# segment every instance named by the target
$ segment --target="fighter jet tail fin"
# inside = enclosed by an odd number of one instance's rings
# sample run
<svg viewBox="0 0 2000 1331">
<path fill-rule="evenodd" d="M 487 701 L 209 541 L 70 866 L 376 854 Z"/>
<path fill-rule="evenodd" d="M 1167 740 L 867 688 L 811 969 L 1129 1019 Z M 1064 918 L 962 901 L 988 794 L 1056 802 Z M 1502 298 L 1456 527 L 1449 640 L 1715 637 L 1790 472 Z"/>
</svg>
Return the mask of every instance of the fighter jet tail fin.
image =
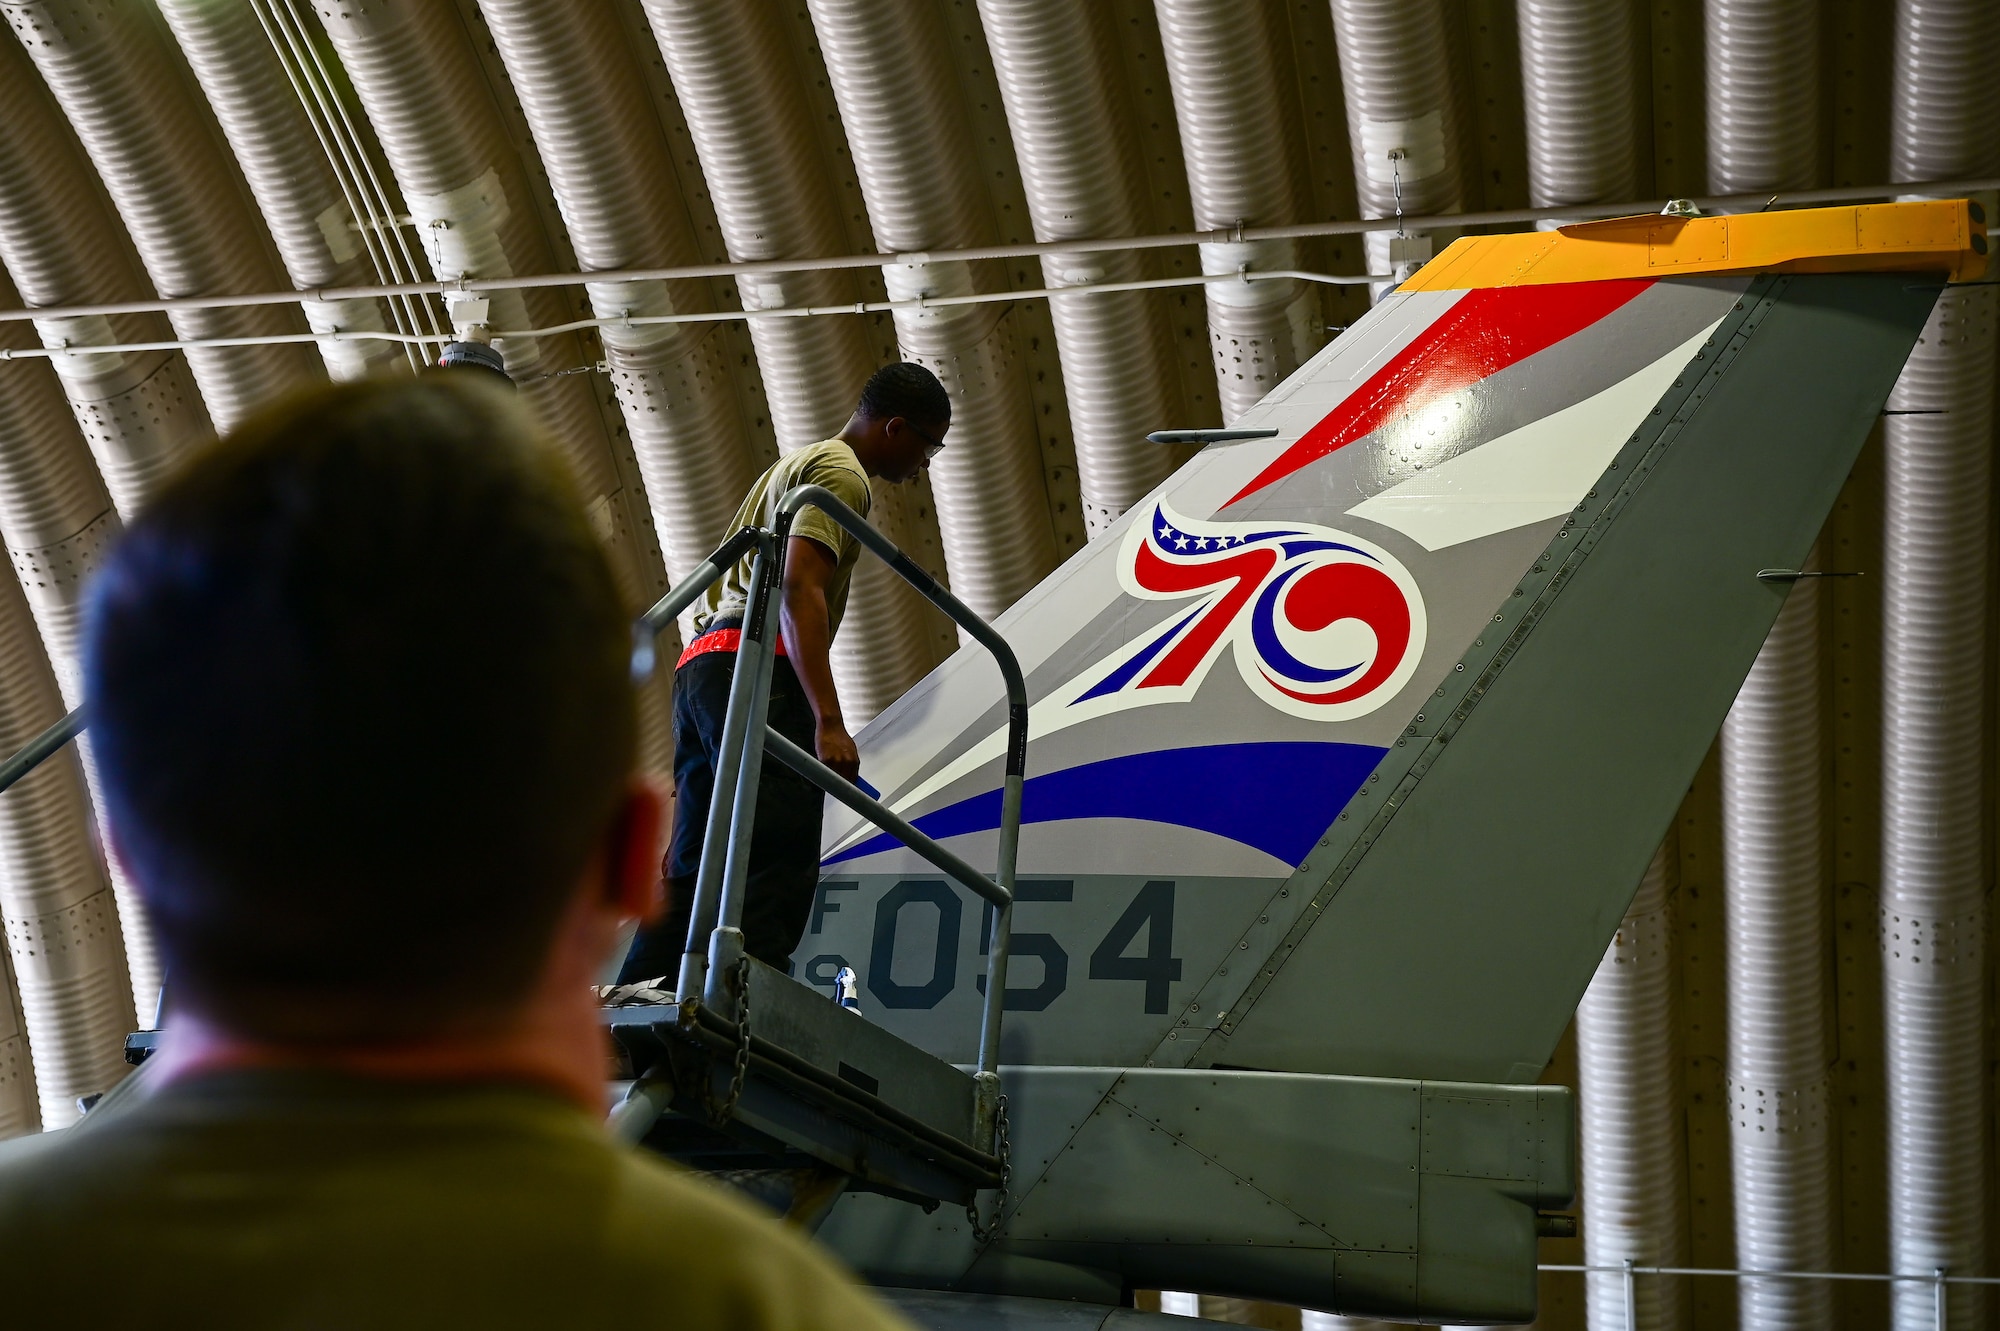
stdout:
<svg viewBox="0 0 2000 1331">
<path fill-rule="evenodd" d="M 1946 280 L 1982 268 L 1986 234 L 1971 204 L 1959 200 L 1706 219 L 1643 218 L 1457 242 L 1239 421 L 1275 437 L 1214 444 L 1001 618 L 1033 696 L 1006 1058 L 1013 1063 L 1238 1067 L 1499 1082 L 1532 1080 L 1546 1059 L 1790 586 L 1761 572 L 1799 568 Z M 819 983 L 854 965 L 876 1018 L 949 1057 L 963 1057 L 985 937 L 979 906 L 871 827 L 828 817 L 821 894 L 796 964 Z M 861 737 L 864 771 L 898 811 L 978 865 L 993 858 L 1005 720 L 997 678 L 983 658 L 961 653 L 879 718 Z"/>
</svg>

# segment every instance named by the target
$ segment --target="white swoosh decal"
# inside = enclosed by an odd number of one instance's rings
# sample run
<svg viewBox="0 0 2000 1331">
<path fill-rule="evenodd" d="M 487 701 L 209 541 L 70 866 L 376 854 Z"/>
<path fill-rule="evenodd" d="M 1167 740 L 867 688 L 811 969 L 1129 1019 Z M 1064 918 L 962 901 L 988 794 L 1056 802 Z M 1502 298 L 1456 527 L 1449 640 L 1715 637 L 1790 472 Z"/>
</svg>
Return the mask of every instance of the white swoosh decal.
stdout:
<svg viewBox="0 0 2000 1331">
<path fill-rule="evenodd" d="M 1716 327 L 1719 319 L 1665 356 L 1601 392 L 1432 467 L 1349 509 L 1349 514 L 1398 530 L 1432 552 L 1571 512 Z"/>
</svg>

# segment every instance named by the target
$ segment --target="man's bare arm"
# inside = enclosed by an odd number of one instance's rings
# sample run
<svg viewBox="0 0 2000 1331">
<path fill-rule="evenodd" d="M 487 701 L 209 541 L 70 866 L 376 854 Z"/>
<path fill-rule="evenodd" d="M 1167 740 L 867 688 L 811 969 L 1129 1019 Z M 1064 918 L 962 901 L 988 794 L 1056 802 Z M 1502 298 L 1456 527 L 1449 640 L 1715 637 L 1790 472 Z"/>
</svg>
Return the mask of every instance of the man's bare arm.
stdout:
<svg viewBox="0 0 2000 1331">
<path fill-rule="evenodd" d="M 860 755 L 845 726 L 830 666 L 831 627 L 826 590 L 838 567 L 832 551 L 812 538 L 793 536 L 788 539 L 781 602 L 781 623 L 787 653 L 816 717 L 816 750 L 820 759 L 850 782 L 858 776 Z"/>
</svg>

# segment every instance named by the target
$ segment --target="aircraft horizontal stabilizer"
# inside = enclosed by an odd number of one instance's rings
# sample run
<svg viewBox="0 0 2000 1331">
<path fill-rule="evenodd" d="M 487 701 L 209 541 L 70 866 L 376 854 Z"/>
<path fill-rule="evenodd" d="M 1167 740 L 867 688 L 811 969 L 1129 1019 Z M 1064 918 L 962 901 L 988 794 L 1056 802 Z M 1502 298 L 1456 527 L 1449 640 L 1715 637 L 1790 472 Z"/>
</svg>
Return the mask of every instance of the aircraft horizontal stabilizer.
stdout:
<svg viewBox="0 0 2000 1331">
<path fill-rule="evenodd" d="M 856 1194 L 843 1199 L 819 1236 L 878 1284 L 1114 1302 L 1130 1287 L 1188 1289 L 1410 1320 L 1523 1322 L 1535 1316 L 1538 1213 L 1570 1202 L 1576 1184 L 1569 1091 L 1561 1087 L 1477 1085 L 1262 1073 L 1153 1069 L 1005 1067 L 1001 1077 L 1018 1105 L 1010 1125 L 1012 1173 L 1007 1233 L 977 1244 L 960 1214 L 926 1214 L 886 1198 Z"/>
</svg>

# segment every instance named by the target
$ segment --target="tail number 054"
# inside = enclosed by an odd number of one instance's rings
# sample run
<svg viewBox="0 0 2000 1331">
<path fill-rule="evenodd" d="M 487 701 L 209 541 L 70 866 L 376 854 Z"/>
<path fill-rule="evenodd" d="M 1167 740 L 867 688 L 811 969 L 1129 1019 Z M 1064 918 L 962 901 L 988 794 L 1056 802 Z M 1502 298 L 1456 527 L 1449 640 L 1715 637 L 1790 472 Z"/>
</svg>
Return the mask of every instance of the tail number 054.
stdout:
<svg viewBox="0 0 2000 1331">
<path fill-rule="evenodd" d="M 930 1009 L 955 990 L 966 900 L 943 879 L 905 879 L 894 884 L 876 903 L 866 976 L 867 991 L 886 1009 Z M 1182 978 L 1182 959 L 1174 954 L 1174 882 L 1154 879 L 1141 885 L 1090 953 L 1086 975 L 1090 980 L 1134 982 L 1146 1014 L 1165 1014 L 1169 1008 L 1169 986 Z M 1016 929 L 1012 934 L 1007 1011 L 1043 1012 L 1069 988 L 1070 954 L 1052 933 Z M 1018 904 L 1073 902 L 1073 880 L 1020 881 L 1015 892 Z M 902 956 L 897 969 L 899 932 L 909 930 L 913 941 L 922 936 L 925 914 L 935 919 L 934 944 L 929 957 Z M 828 953 L 805 963 L 804 979 L 827 985 L 845 959 Z M 990 916 L 980 908 L 979 952 L 984 957 L 990 948 Z M 821 884 L 821 895 L 854 890 L 858 884 L 829 881 Z M 986 985 L 982 967 L 974 982 L 982 996 Z M 1039 978 L 1024 961 L 1039 961 Z M 815 910 L 815 923 L 822 915 L 824 907 Z"/>
</svg>

